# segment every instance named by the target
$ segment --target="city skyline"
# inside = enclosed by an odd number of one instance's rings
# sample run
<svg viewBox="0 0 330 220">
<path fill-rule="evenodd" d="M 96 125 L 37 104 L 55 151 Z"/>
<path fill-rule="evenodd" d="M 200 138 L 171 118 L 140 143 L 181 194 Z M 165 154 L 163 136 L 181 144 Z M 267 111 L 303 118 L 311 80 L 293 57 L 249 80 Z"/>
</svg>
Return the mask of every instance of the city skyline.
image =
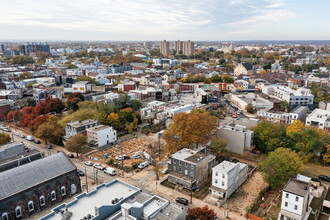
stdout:
<svg viewBox="0 0 330 220">
<path fill-rule="evenodd" d="M 209 41 L 226 40 L 330 40 L 330 30 L 326 29 L 329 18 L 326 8 L 330 8 L 330 2 L 323 0 L 319 0 L 315 2 L 291 0 L 255 0 L 247 2 L 242 0 L 219 1 L 209 0 L 201 2 L 184 0 L 179 2 L 171 0 L 164 1 L 138 0 L 134 2 L 128 0 L 116 1 L 104 1 L 90 2 L 85 0 L 81 1 L 48 1 L 34 0 L 28 1 L 15 0 L 2 2 L 2 17 L 0 21 L 1 39 L 14 39 L 71 40 L 122 41 L 143 40 L 163 40 L 174 41 L 179 39 L 196 41 L 203 40 Z"/>
</svg>

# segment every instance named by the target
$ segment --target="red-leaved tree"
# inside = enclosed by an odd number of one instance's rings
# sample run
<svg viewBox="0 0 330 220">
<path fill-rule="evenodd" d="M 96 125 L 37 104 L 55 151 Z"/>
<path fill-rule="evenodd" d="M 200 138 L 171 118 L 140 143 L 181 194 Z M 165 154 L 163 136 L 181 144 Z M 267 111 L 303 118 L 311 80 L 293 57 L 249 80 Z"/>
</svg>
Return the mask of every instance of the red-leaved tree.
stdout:
<svg viewBox="0 0 330 220">
<path fill-rule="evenodd" d="M 213 209 L 209 209 L 209 207 L 207 206 L 203 207 L 198 207 L 190 209 L 190 208 L 188 209 L 186 217 L 186 220 L 211 220 L 215 219 L 216 215 Z"/>
</svg>

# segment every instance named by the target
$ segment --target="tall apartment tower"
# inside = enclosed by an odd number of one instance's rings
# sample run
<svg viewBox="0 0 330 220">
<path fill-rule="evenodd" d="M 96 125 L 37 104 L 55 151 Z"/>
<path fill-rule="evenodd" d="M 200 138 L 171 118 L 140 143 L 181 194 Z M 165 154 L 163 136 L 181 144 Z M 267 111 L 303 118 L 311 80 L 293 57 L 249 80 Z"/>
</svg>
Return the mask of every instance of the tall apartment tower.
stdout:
<svg viewBox="0 0 330 220">
<path fill-rule="evenodd" d="M 3 53 L 5 51 L 5 47 L 4 44 L 0 44 L 0 53 Z"/>
<path fill-rule="evenodd" d="M 194 54 L 194 42 L 192 42 L 189 40 L 185 42 L 183 42 L 183 54 L 189 56 Z"/>
<path fill-rule="evenodd" d="M 178 55 L 180 52 L 180 50 L 183 54 L 183 43 L 185 43 L 179 40 L 177 40 L 174 45 L 174 48 L 176 51 Z"/>
<path fill-rule="evenodd" d="M 169 42 L 168 42 L 165 40 L 161 42 L 160 46 L 160 50 L 161 56 L 162 54 L 165 58 L 166 57 L 170 55 L 169 48 Z"/>
</svg>

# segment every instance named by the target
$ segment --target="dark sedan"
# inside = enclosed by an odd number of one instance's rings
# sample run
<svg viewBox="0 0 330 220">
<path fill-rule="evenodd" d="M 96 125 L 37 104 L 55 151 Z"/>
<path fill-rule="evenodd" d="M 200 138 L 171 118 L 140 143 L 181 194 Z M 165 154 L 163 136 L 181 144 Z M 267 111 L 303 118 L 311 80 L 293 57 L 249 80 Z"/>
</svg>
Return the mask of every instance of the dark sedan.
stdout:
<svg viewBox="0 0 330 220">
<path fill-rule="evenodd" d="M 175 199 L 176 202 L 184 205 L 188 205 L 189 203 L 190 202 L 186 199 L 181 197 L 179 197 Z"/>
</svg>

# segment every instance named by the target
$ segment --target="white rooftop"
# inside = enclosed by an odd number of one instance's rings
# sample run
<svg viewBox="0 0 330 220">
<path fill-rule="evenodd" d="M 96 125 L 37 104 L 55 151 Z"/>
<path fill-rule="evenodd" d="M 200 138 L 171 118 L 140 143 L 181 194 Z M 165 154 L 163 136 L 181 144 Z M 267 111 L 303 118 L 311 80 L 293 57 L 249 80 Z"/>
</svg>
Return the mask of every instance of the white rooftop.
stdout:
<svg viewBox="0 0 330 220">
<path fill-rule="evenodd" d="M 236 167 L 237 164 L 232 162 L 226 161 L 224 161 L 222 162 L 213 168 L 211 169 L 214 170 L 227 173 L 231 171 L 232 169 Z"/>
<path fill-rule="evenodd" d="M 78 220 L 82 219 L 89 214 L 95 216 L 95 209 L 104 206 L 112 206 L 112 200 L 117 199 L 130 197 L 140 189 L 134 187 L 134 188 L 120 181 L 115 180 L 116 182 L 112 184 L 102 185 L 95 191 L 91 192 L 84 197 L 74 200 L 72 205 L 67 205 L 64 209 L 67 207 L 72 214 L 71 220 Z M 53 220 L 61 220 L 62 218 L 61 214 L 59 213 L 46 219 Z"/>
</svg>

